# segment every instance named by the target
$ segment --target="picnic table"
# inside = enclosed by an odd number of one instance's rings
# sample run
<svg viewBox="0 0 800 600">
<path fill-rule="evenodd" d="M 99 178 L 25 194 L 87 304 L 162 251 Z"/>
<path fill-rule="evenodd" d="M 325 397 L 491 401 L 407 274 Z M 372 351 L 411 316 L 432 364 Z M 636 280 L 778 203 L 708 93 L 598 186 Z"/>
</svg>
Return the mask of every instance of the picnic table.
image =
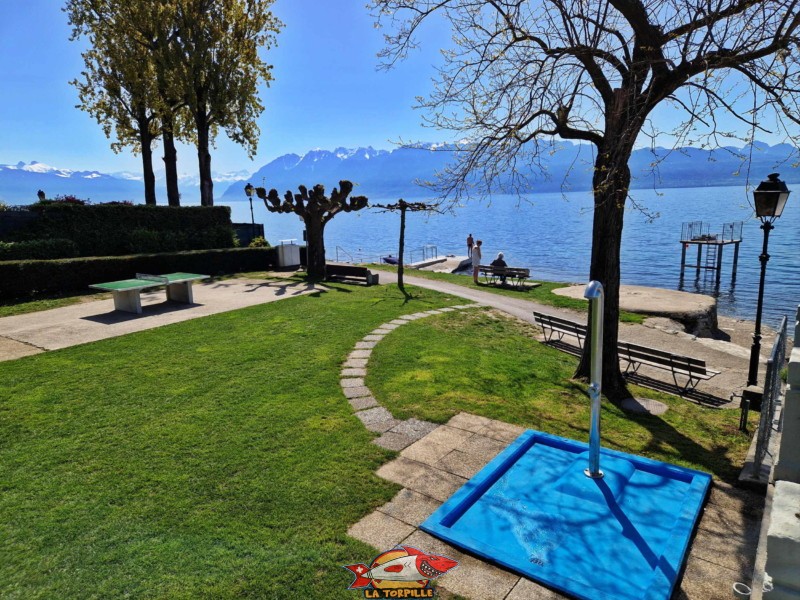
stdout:
<svg viewBox="0 0 800 600">
<path fill-rule="evenodd" d="M 177 272 L 163 275 L 154 275 L 137 273 L 135 278 L 111 282 L 89 285 L 90 288 L 113 292 L 115 310 L 142 314 L 140 293 L 144 290 L 160 287 L 166 287 L 167 300 L 182 303 L 193 304 L 193 298 L 192 283 L 199 280 L 208 279 L 208 275 Z"/>
</svg>

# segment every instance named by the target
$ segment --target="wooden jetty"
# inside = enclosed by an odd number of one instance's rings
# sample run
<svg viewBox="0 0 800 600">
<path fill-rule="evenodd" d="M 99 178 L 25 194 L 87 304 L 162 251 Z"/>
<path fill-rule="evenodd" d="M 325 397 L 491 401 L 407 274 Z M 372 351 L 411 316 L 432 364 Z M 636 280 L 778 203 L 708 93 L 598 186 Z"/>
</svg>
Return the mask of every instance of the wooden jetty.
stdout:
<svg viewBox="0 0 800 600">
<path fill-rule="evenodd" d="M 686 257 L 687 251 L 692 245 L 697 246 L 697 264 L 687 266 L 696 270 L 696 279 L 699 279 L 701 269 L 707 271 L 715 272 L 715 282 L 719 286 L 721 276 L 723 252 L 725 245 L 734 244 L 734 252 L 732 268 L 732 283 L 735 282 L 738 263 L 739 248 L 742 238 L 742 228 L 743 224 L 741 221 L 723 224 L 721 233 L 710 233 L 710 224 L 700 221 L 682 223 L 681 242 L 682 247 L 680 280 L 683 281 L 686 264 Z"/>
</svg>

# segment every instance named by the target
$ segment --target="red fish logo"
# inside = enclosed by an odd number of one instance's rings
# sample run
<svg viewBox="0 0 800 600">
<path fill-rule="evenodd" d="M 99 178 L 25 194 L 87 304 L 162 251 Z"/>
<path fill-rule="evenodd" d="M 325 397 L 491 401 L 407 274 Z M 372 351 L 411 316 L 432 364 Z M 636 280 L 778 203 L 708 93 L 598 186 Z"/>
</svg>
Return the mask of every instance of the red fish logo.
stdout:
<svg viewBox="0 0 800 600">
<path fill-rule="evenodd" d="M 428 554 L 409 546 L 398 546 L 393 549 L 385 552 L 376 557 L 369 566 L 362 563 L 343 566 L 355 575 L 355 579 L 347 589 L 364 589 L 368 588 L 376 590 L 386 589 L 411 588 L 419 589 L 429 587 L 429 581 L 440 577 L 449 571 L 458 566 L 458 562 L 443 556 Z M 378 595 L 369 597 L 383 597 Z"/>
</svg>

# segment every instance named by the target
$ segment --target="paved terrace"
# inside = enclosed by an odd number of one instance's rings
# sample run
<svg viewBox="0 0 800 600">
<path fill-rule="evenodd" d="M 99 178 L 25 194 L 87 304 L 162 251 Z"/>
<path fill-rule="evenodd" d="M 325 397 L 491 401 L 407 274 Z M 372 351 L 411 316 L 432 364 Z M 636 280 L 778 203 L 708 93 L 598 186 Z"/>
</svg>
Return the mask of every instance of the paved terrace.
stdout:
<svg viewBox="0 0 800 600">
<path fill-rule="evenodd" d="M 443 426 L 414 419 L 399 422 L 378 402 L 364 384 L 371 351 L 385 336 L 406 323 L 438 314 L 447 310 L 410 314 L 368 333 L 356 346 L 341 369 L 341 387 L 363 425 L 380 435 L 374 442 L 400 452 L 397 458 L 378 469 L 378 475 L 404 487 L 393 500 L 350 527 L 349 533 L 383 552 L 399 542 L 458 559 L 460 567 L 441 579 L 442 596 L 452 593 L 471 599 L 514 600 L 562 598 L 558 594 L 526 579 L 465 554 L 418 530 L 418 526 L 447 498 L 522 432 L 522 428 L 462 412 Z M 111 298 L 36 313 L 0 319 L 0 360 L 7 360 L 253 305 L 312 292 L 319 287 L 296 282 L 231 279 L 195 286 L 195 306 L 164 304 L 162 291 L 142 294 L 143 315 L 115 313 Z M 763 504 L 763 496 L 715 481 L 690 552 L 685 574 L 674 598 L 707 600 L 730 598 L 734 581 L 750 582 Z M 621 324 L 620 339 L 705 359 L 710 366 L 723 372 L 710 382 L 704 382 L 696 400 L 717 406 L 725 405 L 731 393 L 739 390 L 746 377 L 749 348 L 729 342 L 699 338 L 683 333 L 677 325 L 665 319 L 653 319 L 648 326 Z M 533 310 L 575 319 L 577 313 L 437 281 L 406 276 L 406 283 L 446 292 L 531 322 Z M 720 328 L 730 328 L 730 339 L 742 338 L 737 322 L 721 320 Z M 392 281 L 392 274 L 381 272 L 382 282 Z M 467 303 L 454 309 L 467 310 L 475 306 Z"/>
</svg>

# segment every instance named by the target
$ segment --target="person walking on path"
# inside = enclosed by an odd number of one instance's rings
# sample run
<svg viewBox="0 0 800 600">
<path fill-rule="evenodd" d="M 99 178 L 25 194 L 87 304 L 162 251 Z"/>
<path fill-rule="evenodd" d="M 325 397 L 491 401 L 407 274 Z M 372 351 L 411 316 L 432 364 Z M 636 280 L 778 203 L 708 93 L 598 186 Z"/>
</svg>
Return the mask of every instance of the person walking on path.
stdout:
<svg viewBox="0 0 800 600">
<path fill-rule="evenodd" d="M 472 249 L 471 254 L 473 270 L 473 280 L 475 284 L 478 284 L 478 277 L 480 265 L 481 257 L 481 250 L 482 240 L 477 240 L 476 244 Z"/>
<path fill-rule="evenodd" d="M 466 241 L 468 250 L 468 256 L 471 256 L 474 242 L 473 239 L 471 232 L 468 236 Z"/>
</svg>

